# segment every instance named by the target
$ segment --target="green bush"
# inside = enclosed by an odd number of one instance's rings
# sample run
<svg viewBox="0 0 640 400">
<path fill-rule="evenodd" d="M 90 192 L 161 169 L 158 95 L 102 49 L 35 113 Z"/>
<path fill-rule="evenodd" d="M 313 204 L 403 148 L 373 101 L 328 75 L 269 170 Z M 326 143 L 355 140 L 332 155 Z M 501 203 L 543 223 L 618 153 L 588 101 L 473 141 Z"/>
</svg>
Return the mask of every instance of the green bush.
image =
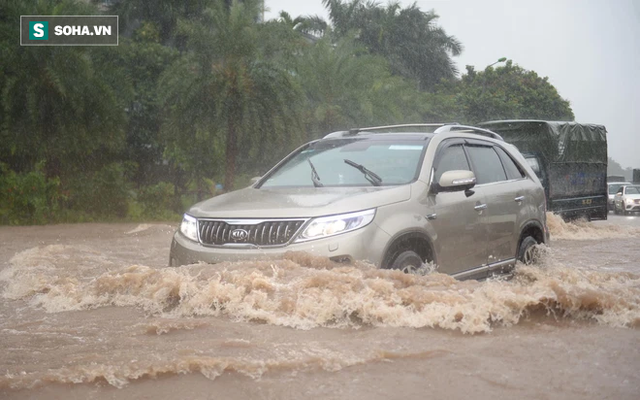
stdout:
<svg viewBox="0 0 640 400">
<path fill-rule="evenodd" d="M 160 182 L 154 185 L 145 186 L 138 191 L 136 201 L 129 205 L 129 216 L 134 219 L 174 220 L 180 217 L 174 210 L 175 209 L 176 197 L 174 191 L 174 185 L 166 182 Z"/>
<path fill-rule="evenodd" d="M 144 187 L 136 191 L 131 189 L 131 184 L 127 178 L 128 164 L 115 163 L 109 164 L 97 171 L 79 171 L 66 181 L 63 188 L 59 178 L 47 179 L 43 171 L 43 163 L 38 164 L 35 171 L 24 173 L 17 173 L 0 162 L 0 225 L 25 225 L 61 222 L 69 223 L 117 220 L 131 220 L 135 221 L 152 220 L 174 221 L 180 219 L 180 214 L 176 211 L 182 207 L 180 197 L 176 197 L 173 184 L 164 182 Z"/>
<path fill-rule="evenodd" d="M 38 163 L 35 170 L 27 173 L 17 173 L 9 168 L 4 164 L 0 163 L 0 224 L 18 225 L 23 224 L 43 224 L 52 220 L 56 213 L 61 195 L 59 189 L 60 182 L 58 178 L 47 179 L 43 171 L 43 163 Z"/>
<path fill-rule="evenodd" d="M 130 192 L 130 184 L 126 175 L 128 165 L 120 163 L 112 163 L 102 167 L 99 171 L 80 172 L 68 181 L 66 189 L 67 197 L 66 208 L 72 211 L 101 219 L 110 218 L 123 218 L 127 217 Z"/>
</svg>

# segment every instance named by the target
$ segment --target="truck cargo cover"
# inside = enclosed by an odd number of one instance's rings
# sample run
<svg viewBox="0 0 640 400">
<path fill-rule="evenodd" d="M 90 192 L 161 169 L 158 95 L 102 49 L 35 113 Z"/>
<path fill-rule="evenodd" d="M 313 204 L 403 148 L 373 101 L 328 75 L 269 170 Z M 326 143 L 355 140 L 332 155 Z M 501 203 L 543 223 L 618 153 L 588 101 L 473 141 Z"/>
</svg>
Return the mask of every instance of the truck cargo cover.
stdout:
<svg viewBox="0 0 640 400">
<path fill-rule="evenodd" d="M 501 120 L 480 123 L 478 126 L 491 130 L 501 135 L 506 141 L 515 145 L 524 153 L 528 152 L 541 154 L 548 162 L 559 162 L 570 163 L 574 162 L 587 163 L 607 163 L 607 149 L 606 128 L 602 125 L 564 121 L 520 120 Z"/>
</svg>

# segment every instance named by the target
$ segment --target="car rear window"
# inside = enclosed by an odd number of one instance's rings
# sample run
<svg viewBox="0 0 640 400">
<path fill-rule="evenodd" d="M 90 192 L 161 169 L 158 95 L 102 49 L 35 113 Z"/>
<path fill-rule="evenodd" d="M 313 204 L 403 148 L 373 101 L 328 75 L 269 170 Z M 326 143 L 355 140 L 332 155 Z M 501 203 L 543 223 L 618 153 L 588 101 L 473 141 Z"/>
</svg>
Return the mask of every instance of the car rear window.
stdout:
<svg viewBox="0 0 640 400">
<path fill-rule="evenodd" d="M 498 154 L 502 162 L 507 175 L 508 179 L 521 179 L 526 176 L 520 166 L 501 148 L 496 146 L 494 149 Z"/>
</svg>

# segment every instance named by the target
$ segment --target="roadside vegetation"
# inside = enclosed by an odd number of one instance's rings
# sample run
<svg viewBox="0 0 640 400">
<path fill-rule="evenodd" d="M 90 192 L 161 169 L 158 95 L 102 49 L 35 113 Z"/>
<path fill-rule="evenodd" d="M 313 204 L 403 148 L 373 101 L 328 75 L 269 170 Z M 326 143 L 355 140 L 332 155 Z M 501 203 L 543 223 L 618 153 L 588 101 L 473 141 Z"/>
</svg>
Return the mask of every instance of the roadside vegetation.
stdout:
<svg viewBox="0 0 640 400">
<path fill-rule="evenodd" d="M 94 221 L 178 220 L 187 206 L 228 189 L 243 187 L 298 145 L 335 130 L 380 124 L 454 121 L 470 124 L 490 119 L 523 118 L 574 120 L 570 105 L 546 79 L 510 61 L 477 71 L 469 65 L 460 76 L 453 59 L 463 51 L 463 44 L 439 26 L 436 11 L 422 11 L 415 5 L 405 8 L 397 4 L 381 5 L 363 0 L 323 0 L 331 20 L 310 16 L 293 18 L 283 11 L 277 19 L 260 23 L 262 2 L 254 0 L 200 0 L 172 1 L 122 0 L 113 2 L 62 0 L 0 0 L 0 224 L 35 224 Z M 68 15 L 101 13 L 120 15 L 120 45 L 116 47 L 20 47 L 19 15 Z"/>
</svg>

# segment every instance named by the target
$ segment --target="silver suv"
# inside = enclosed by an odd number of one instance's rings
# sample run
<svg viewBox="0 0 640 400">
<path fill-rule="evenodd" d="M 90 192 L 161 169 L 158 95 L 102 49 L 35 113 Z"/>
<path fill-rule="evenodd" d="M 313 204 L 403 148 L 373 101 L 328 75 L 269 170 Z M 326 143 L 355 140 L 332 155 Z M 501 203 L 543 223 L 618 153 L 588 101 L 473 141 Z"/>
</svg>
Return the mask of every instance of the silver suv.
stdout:
<svg viewBox="0 0 640 400">
<path fill-rule="evenodd" d="M 512 267 L 517 259 L 527 263 L 532 261 L 534 246 L 548 241 L 545 194 L 540 182 L 519 151 L 495 133 L 484 129 L 454 124 L 416 124 L 355 129 L 333 133 L 296 149 L 250 187 L 218 196 L 194 205 L 187 211 L 171 245 L 170 265 L 175 266 L 199 262 L 213 263 L 279 257 L 288 251 L 304 251 L 340 262 L 366 260 L 380 267 L 409 270 L 421 267 L 425 263 L 435 263 L 439 271 L 460 278 L 481 278 Z"/>
</svg>

